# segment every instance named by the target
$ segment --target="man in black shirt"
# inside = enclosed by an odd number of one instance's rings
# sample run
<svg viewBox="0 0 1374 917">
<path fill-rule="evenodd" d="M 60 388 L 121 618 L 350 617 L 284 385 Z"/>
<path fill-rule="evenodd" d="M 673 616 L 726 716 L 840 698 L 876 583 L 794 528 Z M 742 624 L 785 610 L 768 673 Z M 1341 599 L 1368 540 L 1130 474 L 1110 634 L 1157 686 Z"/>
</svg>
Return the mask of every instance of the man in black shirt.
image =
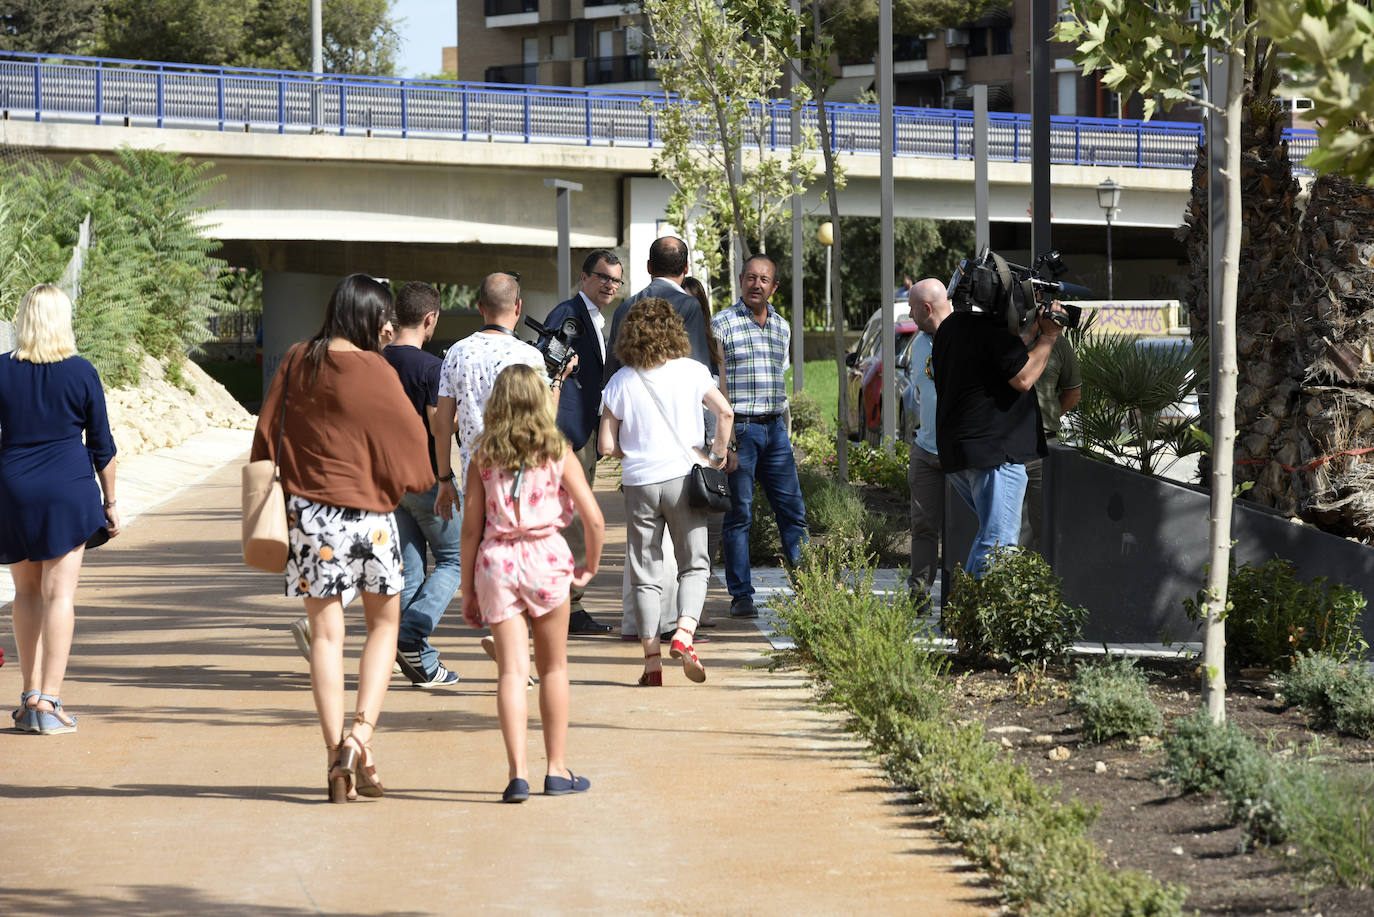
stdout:
<svg viewBox="0 0 1374 917">
<path fill-rule="evenodd" d="M 429 638 L 461 583 L 460 560 L 461 515 L 456 511 L 448 521 L 434 512 L 438 483 L 426 494 L 405 494 L 394 513 L 403 554 L 405 579 L 396 662 L 415 687 L 428 688 L 456 686 L 460 676 L 444 667 Z M 395 339 L 382 353 L 399 375 L 403 387 L 428 431 L 437 404 L 441 358 L 420 349 L 432 336 L 441 310 L 438 291 L 428 284 L 413 282 L 405 284 L 397 294 Z M 429 435 L 429 460 L 436 469 L 435 438 Z M 426 552 L 433 556 L 434 567 L 426 576 Z M 451 448 L 451 440 L 446 438 L 440 447 Z"/>
<path fill-rule="evenodd" d="M 983 574 L 987 554 L 997 545 L 1018 544 L 1021 510 L 1026 484 L 1024 463 L 1048 454 L 1033 386 L 1043 370 L 1061 327 L 1044 313 L 1037 320 L 1041 334 L 1029 352 L 1019 336 L 1010 331 L 1001 317 L 970 311 L 954 311 L 935 321 L 932 364 L 937 395 L 937 442 L 941 466 L 957 493 L 979 517 L 979 528 L 964 568 L 978 577 Z"/>
</svg>

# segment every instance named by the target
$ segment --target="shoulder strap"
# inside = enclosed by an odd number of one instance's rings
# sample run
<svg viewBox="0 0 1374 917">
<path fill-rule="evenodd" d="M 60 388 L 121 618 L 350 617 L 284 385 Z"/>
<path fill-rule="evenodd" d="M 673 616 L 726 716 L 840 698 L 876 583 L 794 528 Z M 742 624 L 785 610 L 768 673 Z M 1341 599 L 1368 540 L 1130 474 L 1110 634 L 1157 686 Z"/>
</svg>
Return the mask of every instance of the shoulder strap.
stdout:
<svg viewBox="0 0 1374 917">
<path fill-rule="evenodd" d="M 279 414 L 279 428 L 274 455 L 274 467 L 279 466 L 284 432 L 286 403 L 289 393 L 290 371 L 297 360 L 293 360 L 284 370 L 286 374 L 283 381 L 282 396 L 282 401 Z"/>
<path fill-rule="evenodd" d="M 635 374 L 655 405 L 664 421 L 678 443 L 694 464 L 699 464 L 700 457 L 681 439 L 675 426 L 645 377 L 641 371 L 636 369 Z"/>
</svg>

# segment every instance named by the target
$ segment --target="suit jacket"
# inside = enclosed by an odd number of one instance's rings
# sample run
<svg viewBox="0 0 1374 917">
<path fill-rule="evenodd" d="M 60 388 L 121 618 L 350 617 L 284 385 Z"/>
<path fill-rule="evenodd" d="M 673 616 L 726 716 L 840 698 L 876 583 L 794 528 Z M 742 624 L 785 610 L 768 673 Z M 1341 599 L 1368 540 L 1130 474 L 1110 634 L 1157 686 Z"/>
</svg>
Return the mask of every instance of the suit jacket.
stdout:
<svg viewBox="0 0 1374 917">
<path fill-rule="evenodd" d="M 708 328 L 700 302 L 693 296 L 681 291 L 669 282 L 655 277 L 647 287 L 625 300 L 614 314 L 610 330 L 603 384 L 623 365 L 614 355 L 613 349 L 621 323 L 633 304 L 643 299 L 657 297 L 668 301 L 682 318 L 691 347 L 691 358 L 710 368 Z"/>
<path fill-rule="evenodd" d="M 580 449 L 597 431 L 600 404 L 603 387 L 603 360 L 600 346 L 596 339 L 599 333 L 590 320 L 584 299 L 578 294 L 556 306 L 543 321 L 548 328 L 556 328 L 569 317 L 576 319 L 581 325 L 581 332 L 573 341 L 573 348 L 578 357 L 578 366 L 561 392 L 556 424 L 569 441 L 574 451 Z"/>
</svg>

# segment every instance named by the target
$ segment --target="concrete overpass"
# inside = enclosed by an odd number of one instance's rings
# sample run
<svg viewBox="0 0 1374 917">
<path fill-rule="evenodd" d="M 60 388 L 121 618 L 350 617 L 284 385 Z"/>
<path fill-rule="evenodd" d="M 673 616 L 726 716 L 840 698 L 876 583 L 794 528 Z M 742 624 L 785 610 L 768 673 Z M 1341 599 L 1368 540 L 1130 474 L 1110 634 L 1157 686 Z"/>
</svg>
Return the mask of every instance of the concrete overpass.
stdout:
<svg viewBox="0 0 1374 917">
<path fill-rule="evenodd" d="M 573 195 L 572 246 L 575 252 L 600 247 L 617 249 L 626 261 L 629 290 L 644 286 L 647 245 L 660 233 L 670 186 L 654 174 L 653 114 L 636 99 L 584 91 L 374 80 L 166 65 L 0 54 L 0 143 L 63 159 L 88 154 L 107 155 L 122 146 L 177 152 L 213 165 L 223 179 L 209 193 L 210 227 L 231 263 L 263 269 L 267 362 L 287 343 L 313 331 L 335 278 L 348 272 L 471 283 L 496 268 L 520 272 L 530 313 L 540 315 L 566 295 L 576 277 L 556 278 L 554 194 L 543 184 L 547 177 L 580 182 L 585 190 Z M 1133 279 L 1177 273 L 1169 236 L 1181 220 L 1189 189 L 1197 126 L 1057 118 L 1053 168 L 1055 241 L 1086 283 L 1105 265 L 1100 237 L 1104 225 L 1094 188 L 1108 176 L 1127 188 L 1117 220 L 1117 290 L 1130 289 Z M 897 216 L 972 220 L 973 170 L 967 112 L 900 111 L 894 165 Z M 999 115 L 993 126 L 990 205 L 996 247 L 1021 255 L 1030 219 L 1029 137 L 1016 116 Z M 870 106 L 836 106 L 831 122 L 849 183 L 837 198 L 842 215 L 879 215 L 876 111 Z M 266 116 L 252 105 L 275 96 L 277 104 Z M 1134 295 L 1156 297 L 1168 291 L 1141 288 Z M 807 199 L 808 212 L 820 211 L 814 191 Z M 385 115 L 399 96 L 399 120 Z"/>
</svg>

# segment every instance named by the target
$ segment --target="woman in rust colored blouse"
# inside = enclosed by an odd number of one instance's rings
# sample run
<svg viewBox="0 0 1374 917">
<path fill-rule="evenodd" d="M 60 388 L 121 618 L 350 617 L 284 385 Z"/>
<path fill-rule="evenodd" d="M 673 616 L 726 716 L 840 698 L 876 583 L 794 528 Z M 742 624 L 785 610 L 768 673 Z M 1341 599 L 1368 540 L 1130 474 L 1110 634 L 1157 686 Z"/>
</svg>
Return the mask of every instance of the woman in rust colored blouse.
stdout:
<svg viewBox="0 0 1374 917">
<path fill-rule="evenodd" d="M 292 347 L 275 375 L 262 406 L 251 459 L 273 458 L 279 424 L 284 424 L 280 456 L 276 456 L 286 497 L 291 550 L 286 567 L 286 595 L 302 596 L 311 629 L 310 662 L 313 693 L 327 749 L 329 799 L 335 803 L 384 793 L 373 764 L 370 744 L 391 675 L 399 626 L 402 561 L 392 512 L 405 492 L 424 493 L 434 484 L 425 431 L 395 372 L 379 352 L 379 334 L 391 310 L 392 298 L 387 286 L 357 273 L 342 280 L 329 300 L 322 329 L 310 341 Z M 343 596 L 353 590 L 361 591 L 367 632 L 359 667 L 358 691 L 351 733 L 343 737 Z"/>
</svg>

